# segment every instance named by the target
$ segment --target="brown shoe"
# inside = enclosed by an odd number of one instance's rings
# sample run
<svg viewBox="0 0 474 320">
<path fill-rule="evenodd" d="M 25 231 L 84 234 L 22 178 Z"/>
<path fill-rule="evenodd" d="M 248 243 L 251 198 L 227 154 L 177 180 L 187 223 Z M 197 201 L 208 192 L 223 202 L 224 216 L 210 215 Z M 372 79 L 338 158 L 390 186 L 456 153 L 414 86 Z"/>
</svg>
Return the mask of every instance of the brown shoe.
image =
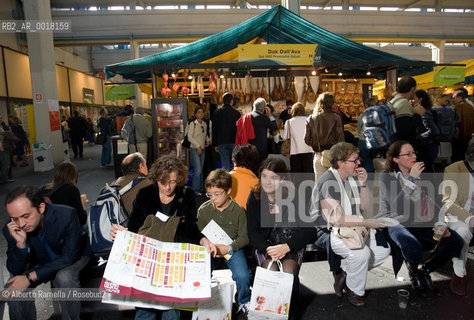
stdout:
<svg viewBox="0 0 474 320">
<path fill-rule="evenodd" d="M 334 285 L 333 285 L 335 292 L 338 297 L 342 297 L 344 288 L 346 283 L 346 272 L 343 271 L 335 275 L 334 276 Z"/>
<path fill-rule="evenodd" d="M 467 291 L 467 278 L 466 276 L 462 277 L 457 277 L 459 276 L 454 275 L 449 284 L 449 288 L 453 294 L 457 295 L 462 296 L 466 295 Z"/>
<path fill-rule="evenodd" d="M 363 297 L 358 295 L 353 292 L 346 286 L 345 289 L 346 290 L 348 299 L 351 304 L 357 307 L 364 306 L 365 304 Z"/>
</svg>

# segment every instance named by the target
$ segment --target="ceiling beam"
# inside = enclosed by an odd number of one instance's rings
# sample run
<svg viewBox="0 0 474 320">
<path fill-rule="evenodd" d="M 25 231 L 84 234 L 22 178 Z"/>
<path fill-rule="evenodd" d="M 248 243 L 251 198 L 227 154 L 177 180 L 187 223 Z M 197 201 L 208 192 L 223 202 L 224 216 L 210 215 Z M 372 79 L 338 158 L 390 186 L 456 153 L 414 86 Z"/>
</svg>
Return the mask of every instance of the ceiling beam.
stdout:
<svg viewBox="0 0 474 320">
<path fill-rule="evenodd" d="M 405 6 L 402 7 L 406 9 L 412 8 L 415 4 L 416 4 L 420 2 L 420 0 L 417 0 L 413 1 Z"/>
</svg>

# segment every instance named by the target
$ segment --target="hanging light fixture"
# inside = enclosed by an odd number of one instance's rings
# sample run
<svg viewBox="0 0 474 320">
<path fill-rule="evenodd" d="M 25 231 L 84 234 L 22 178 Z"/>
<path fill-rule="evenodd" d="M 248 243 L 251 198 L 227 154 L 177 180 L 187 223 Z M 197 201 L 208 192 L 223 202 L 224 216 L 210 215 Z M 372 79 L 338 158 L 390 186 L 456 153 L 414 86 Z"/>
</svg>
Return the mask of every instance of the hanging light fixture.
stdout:
<svg viewBox="0 0 474 320">
<path fill-rule="evenodd" d="M 368 75 L 366 76 L 370 76 L 371 75 L 371 71 L 369 69 L 366 74 Z"/>
<path fill-rule="evenodd" d="M 338 74 L 338 76 L 342 76 L 343 74 L 341 70 Z"/>
<path fill-rule="evenodd" d="M 317 73 L 316 70 L 313 70 L 311 74 L 314 76 L 316 76 Z"/>
</svg>

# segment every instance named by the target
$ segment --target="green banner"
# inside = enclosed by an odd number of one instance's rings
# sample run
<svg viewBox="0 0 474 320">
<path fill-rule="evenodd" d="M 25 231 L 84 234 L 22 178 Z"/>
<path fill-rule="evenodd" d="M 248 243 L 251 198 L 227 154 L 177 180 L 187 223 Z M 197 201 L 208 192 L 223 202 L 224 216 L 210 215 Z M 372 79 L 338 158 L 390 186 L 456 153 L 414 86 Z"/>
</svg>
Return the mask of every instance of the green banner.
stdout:
<svg viewBox="0 0 474 320">
<path fill-rule="evenodd" d="M 465 78 L 465 67 L 434 67 L 433 85 L 454 85 L 461 82 L 464 82 Z"/>
<path fill-rule="evenodd" d="M 135 97 L 135 85 L 133 84 L 128 85 L 107 86 L 106 88 L 105 97 L 105 100 L 111 101 L 119 100 L 123 100 Z"/>
</svg>

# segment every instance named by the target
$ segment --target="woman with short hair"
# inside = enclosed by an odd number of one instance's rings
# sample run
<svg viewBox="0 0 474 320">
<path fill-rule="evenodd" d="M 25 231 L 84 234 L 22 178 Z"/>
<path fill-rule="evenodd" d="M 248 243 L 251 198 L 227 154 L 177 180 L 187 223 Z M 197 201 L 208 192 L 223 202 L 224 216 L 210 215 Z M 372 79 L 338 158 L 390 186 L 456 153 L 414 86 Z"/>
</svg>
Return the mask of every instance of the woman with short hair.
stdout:
<svg viewBox="0 0 474 320">
<path fill-rule="evenodd" d="M 345 272 L 334 273 L 335 281 L 334 288 L 338 296 L 342 296 L 344 287 L 349 301 L 355 306 L 365 306 L 364 297 L 368 270 L 374 268 L 383 263 L 390 253 L 390 249 L 385 241 L 379 241 L 376 236 L 376 230 L 385 226 L 375 219 L 368 219 L 364 217 L 371 208 L 371 195 L 367 185 L 367 171 L 360 166 L 359 149 L 350 143 L 340 142 L 331 147 L 329 158 L 331 167 L 318 179 L 313 200 L 316 212 L 324 217 L 331 230 L 329 238 L 331 251 L 346 260 Z M 360 244 L 361 248 L 351 248 L 338 236 L 341 231 L 342 227 L 363 227 L 361 231 L 366 237 L 365 242 Z"/>
<path fill-rule="evenodd" d="M 180 159 L 172 155 L 166 155 L 157 159 L 153 164 L 149 172 L 149 179 L 154 183 L 139 190 L 133 205 L 133 209 L 128 224 L 128 230 L 136 233 L 144 223 L 147 216 L 154 215 L 158 212 L 165 216 L 170 217 L 175 215 L 180 219 L 175 233 L 174 242 L 183 242 L 199 244 L 205 247 L 208 252 L 215 256 L 216 248 L 199 230 L 197 224 L 197 213 L 194 193 L 191 189 L 184 186 L 187 179 L 187 168 Z M 138 308 L 134 319 L 152 319 L 155 313 L 158 315 L 162 313 L 160 310 Z M 168 310 L 166 317 L 169 319 L 179 319 L 179 310 Z M 119 225 L 113 225 L 111 232 L 111 238 L 114 239 L 118 230 L 127 230 Z M 166 221 L 170 221 L 169 217 Z"/>
</svg>

